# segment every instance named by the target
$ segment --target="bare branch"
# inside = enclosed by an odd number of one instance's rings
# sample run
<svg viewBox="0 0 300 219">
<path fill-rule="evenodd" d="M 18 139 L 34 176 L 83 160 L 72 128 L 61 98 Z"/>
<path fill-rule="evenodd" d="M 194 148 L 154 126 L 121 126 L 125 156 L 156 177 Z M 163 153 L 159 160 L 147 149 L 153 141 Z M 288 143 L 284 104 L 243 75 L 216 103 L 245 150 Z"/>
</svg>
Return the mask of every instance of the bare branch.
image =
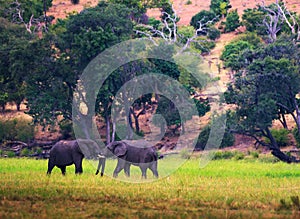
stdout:
<svg viewBox="0 0 300 219">
<path fill-rule="evenodd" d="M 178 17 L 173 5 L 172 4 L 172 9 L 173 15 L 170 14 L 164 11 L 163 10 L 162 14 L 164 18 L 162 22 L 163 26 L 160 30 L 154 28 L 154 27 L 147 25 L 139 25 L 141 26 L 146 29 L 147 29 L 147 31 L 135 30 L 136 34 L 140 34 L 145 36 L 156 45 L 158 45 L 157 44 L 153 38 L 158 36 L 168 43 L 173 44 L 179 41 L 186 41 L 179 53 L 185 52 L 184 51 L 188 48 L 189 48 L 191 43 L 194 42 L 201 44 L 204 40 L 196 40 L 198 37 L 200 33 L 205 33 L 209 30 L 208 26 L 218 19 L 218 17 L 215 17 L 215 18 L 204 23 L 203 22 L 204 18 L 199 21 L 198 20 L 199 26 L 195 31 L 193 36 L 189 38 L 185 39 L 185 37 L 177 33 L 178 28 L 177 23 Z"/>
<path fill-rule="evenodd" d="M 12 6 L 10 10 L 10 14 L 12 15 L 12 21 L 15 23 L 19 24 L 23 24 L 27 31 L 31 34 L 36 32 L 40 32 L 47 29 L 45 23 L 41 21 L 44 19 L 38 18 L 34 18 L 34 17 L 33 13 L 30 17 L 29 22 L 28 20 L 27 24 L 23 17 L 23 14 L 24 12 L 21 7 L 21 3 L 18 2 L 18 0 L 14 0 L 16 1 L 11 3 Z"/>
</svg>

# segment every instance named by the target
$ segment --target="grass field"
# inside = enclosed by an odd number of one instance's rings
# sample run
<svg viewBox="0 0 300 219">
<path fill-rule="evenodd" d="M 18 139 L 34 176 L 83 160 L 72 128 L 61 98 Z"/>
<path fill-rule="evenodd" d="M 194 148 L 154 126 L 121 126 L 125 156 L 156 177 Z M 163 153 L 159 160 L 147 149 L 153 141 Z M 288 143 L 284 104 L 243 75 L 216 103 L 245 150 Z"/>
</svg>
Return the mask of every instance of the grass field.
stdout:
<svg viewBox="0 0 300 219">
<path fill-rule="evenodd" d="M 263 163 L 258 160 L 246 159 L 238 161 L 234 160 L 222 160 L 212 161 L 203 169 L 199 169 L 199 159 L 193 158 L 184 163 L 179 169 L 172 174 L 164 177 L 157 181 L 142 183 L 131 183 L 115 180 L 108 176 L 100 177 L 94 175 L 95 168 L 91 161 L 84 160 L 84 174 L 75 177 L 73 166 L 67 168 L 67 174 L 64 178 L 56 167 L 50 177 L 46 177 L 47 160 L 21 159 L 2 158 L 0 162 L 0 218 L 300 218 L 300 205 L 297 201 L 300 196 L 300 165 L 291 165 L 283 163 Z M 159 161 L 159 173 L 165 172 L 165 168 L 180 158 L 163 159 Z M 107 174 L 111 175 L 116 160 L 108 160 Z M 140 172 L 135 166 L 132 170 L 133 177 L 140 178 Z M 121 179 L 125 173 L 120 173 Z"/>
</svg>

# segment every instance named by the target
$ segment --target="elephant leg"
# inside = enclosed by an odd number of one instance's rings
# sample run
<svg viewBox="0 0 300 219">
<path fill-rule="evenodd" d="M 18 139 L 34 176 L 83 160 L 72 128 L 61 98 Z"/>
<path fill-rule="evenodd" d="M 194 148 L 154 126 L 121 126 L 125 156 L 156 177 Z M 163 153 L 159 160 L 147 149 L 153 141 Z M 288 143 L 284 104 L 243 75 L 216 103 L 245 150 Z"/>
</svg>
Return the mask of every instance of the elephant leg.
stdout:
<svg viewBox="0 0 300 219">
<path fill-rule="evenodd" d="M 149 168 L 150 168 L 150 169 L 155 177 L 158 178 L 159 177 L 157 169 L 157 162 L 152 162 L 152 163 Z"/>
<path fill-rule="evenodd" d="M 147 168 L 145 165 L 140 165 L 140 167 L 142 174 L 142 178 L 146 179 L 147 178 L 146 174 Z"/>
<path fill-rule="evenodd" d="M 130 177 L 130 168 L 131 164 L 128 162 L 126 162 L 124 169 L 125 175 L 128 177 Z"/>
<path fill-rule="evenodd" d="M 75 174 L 81 174 L 83 172 L 82 163 L 83 156 L 81 156 L 81 157 L 75 160 L 74 159 L 75 169 Z"/>
<path fill-rule="evenodd" d="M 121 170 L 124 169 L 125 165 L 125 160 L 121 159 L 118 159 L 118 162 L 113 174 L 113 177 L 116 178 Z"/>
<path fill-rule="evenodd" d="M 61 166 L 60 168 L 63 176 L 64 175 L 66 174 L 66 166 Z"/>
<path fill-rule="evenodd" d="M 55 165 L 49 160 L 48 165 L 47 175 L 50 175 Z"/>
</svg>

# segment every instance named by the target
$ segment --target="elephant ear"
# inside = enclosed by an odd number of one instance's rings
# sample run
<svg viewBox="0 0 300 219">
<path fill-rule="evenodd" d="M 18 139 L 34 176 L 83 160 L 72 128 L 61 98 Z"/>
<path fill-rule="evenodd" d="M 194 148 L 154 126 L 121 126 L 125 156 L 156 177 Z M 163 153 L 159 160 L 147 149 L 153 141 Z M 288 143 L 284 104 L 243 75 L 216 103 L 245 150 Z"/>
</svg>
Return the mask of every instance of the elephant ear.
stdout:
<svg viewBox="0 0 300 219">
<path fill-rule="evenodd" d="M 114 154 L 118 157 L 125 155 L 127 151 L 127 145 L 124 143 L 120 143 L 115 147 Z"/>
</svg>

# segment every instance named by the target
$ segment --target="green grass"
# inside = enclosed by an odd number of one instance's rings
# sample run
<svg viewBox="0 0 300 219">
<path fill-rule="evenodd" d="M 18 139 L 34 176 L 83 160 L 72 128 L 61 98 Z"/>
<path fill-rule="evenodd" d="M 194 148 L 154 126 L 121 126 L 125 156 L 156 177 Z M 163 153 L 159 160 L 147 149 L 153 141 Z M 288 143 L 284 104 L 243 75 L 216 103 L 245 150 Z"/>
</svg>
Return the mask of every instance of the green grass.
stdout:
<svg viewBox="0 0 300 219">
<path fill-rule="evenodd" d="M 14 158 L 0 159 L 0 218 L 296 218 L 300 216 L 299 207 L 294 200 L 300 196 L 300 165 L 291 165 L 283 163 L 263 163 L 257 160 L 219 160 L 211 161 L 205 168 L 199 169 L 199 159 L 193 158 L 183 164 L 178 170 L 174 172 L 174 167 L 179 166 L 184 162 L 177 157 L 170 157 L 159 161 L 159 172 L 162 177 L 157 181 L 153 181 L 152 174 L 148 173 L 150 179 L 144 183 L 130 183 L 110 178 L 112 171 L 116 163 L 115 159 L 107 162 L 107 172 L 109 176 L 100 177 L 94 175 L 95 169 L 93 162 L 84 160 L 84 173 L 78 176 L 74 175 L 74 166 L 67 167 L 67 175 L 63 178 L 58 167 L 54 169 L 50 177 L 46 177 L 47 160 L 20 159 Z M 132 179 L 140 179 L 140 170 L 136 167 L 132 167 Z M 118 179 L 126 179 L 122 171 Z"/>
</svg>

